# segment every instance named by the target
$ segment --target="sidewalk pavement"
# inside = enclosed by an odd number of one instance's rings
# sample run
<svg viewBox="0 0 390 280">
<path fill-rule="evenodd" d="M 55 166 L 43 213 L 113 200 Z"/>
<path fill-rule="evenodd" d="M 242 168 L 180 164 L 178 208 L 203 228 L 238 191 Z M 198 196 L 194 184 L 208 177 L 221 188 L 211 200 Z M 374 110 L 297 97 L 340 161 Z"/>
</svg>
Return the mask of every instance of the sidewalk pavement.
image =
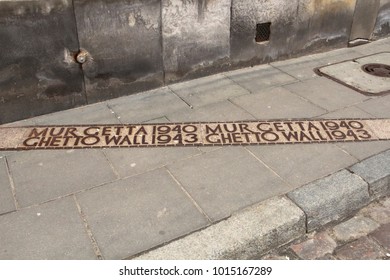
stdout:
<svg viewBox="0 0 390 280">
<path fill-rule="evenodd" d="M 390 184 L 390 141 L 378 142 L 260 146 L 102 149 L 0 152 L 0 259 L 146 259 L 150 258 L 173 259 L 256 258 L 294 240 L 305 238 L 306 232 L 312 232 L 309 239 L 328 224 L 348 218 L 362 208 L 389 194 Z M 97 104 L 34 118 L 4 126 L 72 124 L 108 124 L 190 122 L 314 118 L 390 118 L 390 95 L 368 96 L 314 73 L 313 68 L 381 52 L 390 52 L 390 38 L 358 47 L 333 51 L 215 75 Z M 390 249 L 376 243 L 383 252 Z M 292 247 L 296 257 L 300 248 Z M 296 240 L 291 246 L 300 246 Z"/>
</svg>

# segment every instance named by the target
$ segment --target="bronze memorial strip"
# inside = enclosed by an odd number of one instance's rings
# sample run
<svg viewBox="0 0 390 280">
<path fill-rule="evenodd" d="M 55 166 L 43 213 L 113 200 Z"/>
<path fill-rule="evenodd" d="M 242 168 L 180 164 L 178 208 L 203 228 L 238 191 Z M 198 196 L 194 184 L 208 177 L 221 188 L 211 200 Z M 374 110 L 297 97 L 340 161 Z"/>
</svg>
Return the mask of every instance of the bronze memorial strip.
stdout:
<svg viewBox="0 0 390 280">
<path fill-rule="evenodd" d="M 32 127 L 0 127 L 0 150 L 66 149 L 89 148 L 169 147 L 186 146 L 212 146 L 235 145 L 257 145 L 280 144 L 349 142 L 390 140 L 390 119 L 326 119 L 322 120 L 291 120 L 226 122 L 147 124 L 105 125 L 38 126 Z"/>
</svg>

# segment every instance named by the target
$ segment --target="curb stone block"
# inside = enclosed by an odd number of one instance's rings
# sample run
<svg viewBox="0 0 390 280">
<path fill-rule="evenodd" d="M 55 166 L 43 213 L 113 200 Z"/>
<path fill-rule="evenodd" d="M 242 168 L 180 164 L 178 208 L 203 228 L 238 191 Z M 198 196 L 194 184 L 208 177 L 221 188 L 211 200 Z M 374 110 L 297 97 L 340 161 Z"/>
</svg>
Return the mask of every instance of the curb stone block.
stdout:
<svg viewBox="0 0 390 280">
<path fill-rule="evenodd" d="M 362 178 L 368 183 L 371 200 L 381 197 L 390 193 L 390 150 L 387 151 L 374 156 L 362 161 L 362 162 L 356 164 L 349 168 L 351 171 Z"/>
<path fill-rule="evenodd" d="M 289 193 L 288 196 L 294 202 L 306 213 L 307 219 L 307 228 L 308 232 L 312 231 L 332 221 L 345 217 L 354 211 L 366 205 L 369 201 L 368 185 L 359 177 L 351 173 L 344 169 L 327 177 L 315 181 Z"/>
<path fill-rule="evenodd" d="M 299 237 L 305 233 L 305 216 L 301 209 L 300 209 L 285 197 L 275 197 L 236 214 L 226 220 L 155 250 L 135 258 L 140 260 L 155 259 L 249 259 L 260 256 L 275 247 L 289 242 Z"/>
</svg>

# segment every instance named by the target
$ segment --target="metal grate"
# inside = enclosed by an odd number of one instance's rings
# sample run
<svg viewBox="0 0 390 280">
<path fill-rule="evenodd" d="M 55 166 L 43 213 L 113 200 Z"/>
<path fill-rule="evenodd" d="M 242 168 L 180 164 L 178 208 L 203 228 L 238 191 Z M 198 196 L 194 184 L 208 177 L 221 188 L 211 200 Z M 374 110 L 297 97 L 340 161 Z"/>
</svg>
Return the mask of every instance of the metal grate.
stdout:
<svg viewBox="0 0 390 280">
<path fill-rule="evenodd" d="M 264 23 L 258 23 L 256 26 L 256 34 L 255 41 L 258 43 L 266 42 L 269 41 L 271 33 L 271 22 L 268 22 Z"/>
<path fill-rule="evenodd" d="M 373 64 L 366 64 L 362 66 L 363 71 L 371 75 L 379 77 L 383 77 L 390 78 L 390 66 L 385 64 L 379 64 L 375 63 Z"/>
</svg>

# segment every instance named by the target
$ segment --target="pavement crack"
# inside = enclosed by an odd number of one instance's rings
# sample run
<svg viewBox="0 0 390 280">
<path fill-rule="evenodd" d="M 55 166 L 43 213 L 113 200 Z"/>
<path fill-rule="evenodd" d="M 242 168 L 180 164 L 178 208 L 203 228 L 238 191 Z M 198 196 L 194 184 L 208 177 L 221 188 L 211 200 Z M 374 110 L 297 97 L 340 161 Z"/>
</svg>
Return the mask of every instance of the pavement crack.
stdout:
<svg viewBox="0 0 390 280">
<path fill-rule="evenodd" d="M 16 190 L 13 178 L 12 179 L 12 174 L 10 169 L 9 164 L 7 157 L 4 157 L 6 166 L 7 173 L 10 184 L 12 194 L 14 203 L 16 210 L 18 210 L 20 209 L 20 205 L 17 198 L 16 194 Z"/>
<path fill-rule="evenodd" d="M 117 171 L 112 163 L 108 157 L 104 150 L 102 151 L 103 155 L 107 161 L 110 167 L 117 179 L 121 179 L 121 177 L 118 171 Z"/>
<path fill-rule="evenodd" d="M 253 94 L 250 90 L 246 88 L 242 85 L 240 84 L 229 76 L 224 73 L 221 73 L 222 76 L 226 78 L 232 82 L 236 85 L 248 92 L 249 94 Z"/>
<path fill-rule="evenodd" d="M 168 86 L 168 89 L 178 98 L 183 102 L 191 109 L 195 108 L 192 106 L 194 105 L 192 105 L 185 100 L 175 92 L 172 88 Z"/>
<path fill-rule="evenodd" d="M 81 219 L 82 219 L 83 223 L 84 226 L 90 240 L 95 254 L 97 258 L 97 259 L 102 260 L 104 259 L 97 242 L 88 223 L 86 216 L 82 210 L 80 205 L 75 195 L 73 195 L 73 198 L 76 205 Z"/>
<path fill-rule="evenodd" d="M 120 124 L 123 124 L 123 122 L 122 122 L 120 117 L 112 108 L 108 103 L 105 103 L 106 107 L 110 110 L 113 115 L 114 113 L 115 118 L 119 121 Z"/>
<path fill-rule="evenodd" d="M 293 189 L 294 187 L 288 181 L 283 178 L 274 170 L 258 157 L 251 151 L 245 145 L 244 149 L 252 156 L 258 161 L 262 164 L 275 175 L 283 182 L 289 186 L 289 187 Z"/>
<path fill-rule="evenodd" d="M 191 201 L 198 210 L 198 211 L 204 215 L 210 224 L 212 224 L 212 220 L 211 219 L 207 214 L 200 206 L 195 200 L 188 192 L 178 180 L 171 172 L 168 168 L 165 167 L 166 170 L 171 177 L 177 184 L 185 194 Z"/>
</svg>

